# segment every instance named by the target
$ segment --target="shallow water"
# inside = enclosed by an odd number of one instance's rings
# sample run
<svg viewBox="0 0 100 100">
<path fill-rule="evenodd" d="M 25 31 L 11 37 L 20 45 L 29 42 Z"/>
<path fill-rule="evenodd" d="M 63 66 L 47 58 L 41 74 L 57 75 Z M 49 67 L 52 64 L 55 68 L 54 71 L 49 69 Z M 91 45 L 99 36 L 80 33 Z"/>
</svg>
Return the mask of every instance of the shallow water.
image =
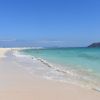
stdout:
<svg viewBox="0 0 100 100">
<path fill-rule="evenodd" d="M 70 82 L 77 84 L 81 84 L 80 85 L 89 87 L 94 88 L 99 88 L 100 86 L 100 48 L 48 48 L 46 49 L 27 49 L 20 52 L 24 52 L 22 53 L 33 56 L 37 58 L 41 58 L 45 60 L 50 64 L 52 64 L 50 72 L 48 69 L 48 75 L 45 77 L 52 78 L 65 81 Z"/>
</svg>

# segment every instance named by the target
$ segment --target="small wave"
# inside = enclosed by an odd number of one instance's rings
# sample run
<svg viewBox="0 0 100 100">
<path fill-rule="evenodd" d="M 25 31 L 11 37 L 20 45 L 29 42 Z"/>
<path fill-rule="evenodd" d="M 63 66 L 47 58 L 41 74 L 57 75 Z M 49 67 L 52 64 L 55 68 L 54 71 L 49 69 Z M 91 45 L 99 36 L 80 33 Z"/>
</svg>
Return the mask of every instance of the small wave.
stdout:
<svg viewBox="0 0 100 100">
<path fill-rule="evenodd" d="M 51 68 L 53 68 L 53 65 L 52 65 L 45 60 L 41 58 L 37 58 L 37 60 L 38 60 L 47 66 Z"/>
<path fill-rule="evenodd" d="M 94 78 L 98 76 L 95 76 L 93 72 L 89 70 L 79 69 L 66 69 L 62 67 L 56 67 L 56 65 L 51 64 L 45 60 L 41 58 L 37 58 L 37 60 L 38 60 L 42 63 L 49 67 L 50 68 L 54 69 L 53 70 L 58 72 L 60 76 L 62 73 L 63 75 L 64 79 L 65 77 L 65 81 L 66 81 L 70 79 L 70 81 L 76 84 L 76 83 L 83 87 L 83 86 L 91 89 L 93 86 L 95 88 L 97 85 L 98 87 L 100 86 L 96 84 L 98 84 L 97 80 Z M 58 77 L 60 77 L 59 75 Z M 51 80 L 51 77 L 50 78 Z"/>
<path fill-rule="evenodd" d="M 58 66 L 60 67 L 56 67 L 56 65 L 51 64 L 45 60 L 41 58 L 37 58 L 38 62 L 39 61 L 48 67 L 51 68 L 55 71 L 60 72 L 58 73 L 63 73 L 64 75 L 68 75 L 76 77 L 79 77 L 79 75 L 77 71 L 70 69 L 66 69 L 63 67 Z M 81 72 L 83 73 L 82 70 Z M 86 72 L 85 71 L 85 73 L 86 73 Z"/>
<path fill-rule="evenodd" d="M 30 57 L 34 60 L 36 60 L 47 66 L 49 68 L 50 68 L 45 74 L 44 72 L 44 76 L 48 79 L 53 79 L 51 78 L 57 79 L 61 81 L 62 79 L 65 83 L 65 81 L 68 82 L 70 81 L 70 83 L 78 84 L 85 87 L 95 88 L 97 85 L 97 80 L 96 80 L 94 75 L 93 77 L 93 72 L 89 70 L 79 69 L 75 69 L 72 67 L 68 66 L 64 67 L 65 66 L 59 66 L 55 64 L 51 63 L 53 64 L 50 63 L 46 60 L 41 58 L 37 58 L 27 54 L 25 54 L 19 51 L 17 51 L 13 53 L 15 54 L 13 55 L 20 57 Z M 50 71 L 54 71 L 52 72 L 50 74 Z M 48 75 L 49 72 L 49 77 Z"/>
<path fill-rule="evenodd" d="M 34 57 L 30 55 L 27 55 L 23 53 L 19 50 L 13 50 L 13 55 L 17 57 Z"/>
</svg>

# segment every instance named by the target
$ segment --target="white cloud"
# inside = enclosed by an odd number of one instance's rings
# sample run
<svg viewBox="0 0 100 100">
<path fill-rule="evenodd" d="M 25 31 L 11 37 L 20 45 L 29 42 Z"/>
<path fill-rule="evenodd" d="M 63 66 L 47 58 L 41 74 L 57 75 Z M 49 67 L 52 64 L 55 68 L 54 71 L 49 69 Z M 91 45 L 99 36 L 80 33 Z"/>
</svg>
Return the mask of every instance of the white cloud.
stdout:
<svg viewBox="0 0 100 100">
<path fill-rule="evenodd" d="M 1 39 L 0 42 L 5 42 L 16 41 L 16 39 Z"/>
</svg>

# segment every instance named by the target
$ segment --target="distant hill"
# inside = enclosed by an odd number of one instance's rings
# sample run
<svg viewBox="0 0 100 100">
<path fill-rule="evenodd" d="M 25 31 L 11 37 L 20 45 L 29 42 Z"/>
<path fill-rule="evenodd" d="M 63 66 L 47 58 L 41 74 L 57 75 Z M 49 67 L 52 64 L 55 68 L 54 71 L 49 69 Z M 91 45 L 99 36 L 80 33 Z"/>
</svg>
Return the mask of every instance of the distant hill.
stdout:
<svg viewBox="0 0 100 100">
<path fill-rule="evenodd" d="M 87 47 L 100 47 L 100 42 L 96 43 L 93 43 Z"/>
</svg>

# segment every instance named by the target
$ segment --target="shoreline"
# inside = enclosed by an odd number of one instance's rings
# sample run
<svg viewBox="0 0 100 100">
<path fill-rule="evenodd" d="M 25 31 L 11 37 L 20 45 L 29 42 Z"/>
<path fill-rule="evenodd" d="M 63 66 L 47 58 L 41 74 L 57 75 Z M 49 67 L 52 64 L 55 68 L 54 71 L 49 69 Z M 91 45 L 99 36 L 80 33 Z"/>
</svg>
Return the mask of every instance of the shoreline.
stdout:
<svg viewBox="0 0 100 100">
<path fill-rule="evenodd" d="M 30 66 L 31 61 L 34 66 L 40 66 L 36 64 L 38 63 L 33 62 L 33 60 L 31 59 L 23 59 L 20 57 L 12 56 L 8 55 L 10 56 L 5 55 L 7 56 L 1 60 L 0 58 L 0 78 L 1 82 L 0 87 L 0 100 L 68 100 L 66 99 L 71 100 L 99 100 L 100 98 L 100 92 L 99 92 L 92 90 L 84 88 L 75 85 L 59 82 L 55 82 L 57 81 L 43 79 L 37 76 L 31 74 L 26 70 L 23 68 L 27 68 L 28 64 Z M 9 51 L 11 53 L 13 53 L 6 49 L 6 52 L 2 54 L 4 55 Z M 24 62 L 28 60 L 30 62 Z M 5 49 L 4 47 L 3 49 Z M 10 50 L 12 50 L 11 48 Z"/>
<path fill-rule="evenodd" d="M 25 57 L 33 60 L 34 62 L 34 59 L 37 63 L 38 64 L 40 65 L 38 67 L 42 65 L 41 64 L 44 66 L 41 66 L 47 68 L 46 67 L 51 68 L 47 70 L 53 69 L 52 70 L 56 72 L 54 73 L 58 72 L 60 74 L 73 74 L 69 71 L 65 71 L 67 70 L 58 67 L 54 67 L 57 66 L 52 64 L 51 63 L 44 59 L 39 57 L 39 58 L 29 55 L 25 54 L 19 51 L 24 49 L 26 48 L 19 48 L 15 49 L 16 48 L 12 49 L 17 52 L 12 53 L 16 55 L 14 56 L 21 57 Z M 100 88 L 99 88 L 95 86 L 94 86 L 90 85 L 92 86 L 85 84 L 87 85 L 86 87 L 84 83 L 84 86 L 83 83 L 78 82 L 78 84 L 76 81 L 76 83 L 65 81 L 67 80 L 59 79 L 61 80 L 57 79 L 52 79 L 55 77 L 50 76 L 52 77 L 48 76 L 50 77 L 40 77 L 48 80 L 50 80 L 55 81 L 67 84 L 70 84 L 84 88 L 93 90 L 99 92 L 100 92 Z M 33 72 L 32 74 L 34 74 Z"/>
<path fill-rule="evenodd" d="M 67 83 L 80 86 L 81 87 L 82 87 L 94 90 L 100 92 L 100 86 L 98 81 L 98 85 L 96 85 L 90 81 L 84 80 L 80 80 L 76 79 L 76 80 L 73 79 L 78 77 L 71 78 L 75 75 L 75 76 L 79 76 L 80 78 L 80 74 L 77 74 L 79 71 L 78 72 L 74 69 L 74 71 L 72 71 L 73 69 L 67 69 L 58 64 L 57 64 L 50 62 L 48 61 L 50 60 L 45 60 L 45 59 L 41 57 L 40 59 L 40 57 L 36 57 L 32 55 L 28 54 L 24 53 L 26 52 L 20 52 L 19 49 L 17 54 L 15 55 L 20 56 L 28 57 L 34 60 L 35 58 L 35 62 L 36 60 L 40 62 L 36 62 L 39 63 L 41 64 L 37 67 L 41 66 L 42 63 L 43 66 L 41 67 L 47 66 L 44 68 L 48 67 L 49 68 L 46 72 L 45 70 L 45 74 L 47 72 L 52 74 L 48 76 L 48 74 L 45 75 L 45 77 L 40 76 L 43 78 L 47 79 L 48 81 L 48 79 L 53 80 L 60 82 Z M 90 74 L 93 75 L 90 73 L 84 72 L 87 73 L 89 76 Z M 83 74 L 83 76 L 81 74 L 81 78 L 85 75 Z M 81 73 L 84 73 L 82 72 L 84 71 L 80 72 Z M 63 77 L 61 78 L 58 77 Z M 52 72 L 53 70 L 53 74 Z M 67 80 L 68 79 L 70 80 Z"/>
</svg>

